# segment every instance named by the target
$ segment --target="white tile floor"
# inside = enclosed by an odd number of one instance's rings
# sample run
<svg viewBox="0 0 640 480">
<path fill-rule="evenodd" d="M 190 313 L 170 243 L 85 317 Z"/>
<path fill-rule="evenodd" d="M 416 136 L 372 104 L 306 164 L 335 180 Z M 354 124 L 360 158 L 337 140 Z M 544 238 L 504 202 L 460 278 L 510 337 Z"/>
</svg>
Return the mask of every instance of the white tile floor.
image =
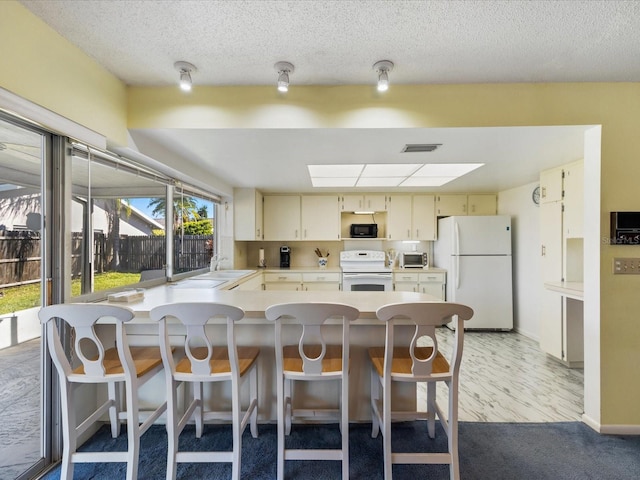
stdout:
<svg viewBox="0 0 640 480">
<path fill-rule="evenodd" d="M 583 371 L 566 367 L 539 350 L 538 343 L 516 333 L 466 332 L 460 382 L 460 421 L 525 422 L 579 421 L 583 410 Z M 0 415 L 3 420 L 0 424 L 0 480 L 12 480 L 40 457 L 40 348 L 38 339 L 0 350 Z M 454 332 L 442 327 L 438 332 L 438 340 L 442 350 L 448 354 Z M 438 388 L 439 401 L 446 402 L 447 388 Z"/>
<path fill-rule="evenodd" d="M 514 422 L 539 422 L 580 421 L 583 410 L 583 370 L 568 368 L 540 350 L 537 342 L 514 332 L 482 332 L 466 331 L 464 338 L 464 346 L 460 377 L 459 421 Z M 445 327 L 438 329 L 438 344 L 448 358 L 454 333 Z M 447 387 L 438 387 L 438 400 L 441 405 L 446 405 Z M 418 399 L 426 398 L 426 389 L 420 389 Z"/>
</svg>

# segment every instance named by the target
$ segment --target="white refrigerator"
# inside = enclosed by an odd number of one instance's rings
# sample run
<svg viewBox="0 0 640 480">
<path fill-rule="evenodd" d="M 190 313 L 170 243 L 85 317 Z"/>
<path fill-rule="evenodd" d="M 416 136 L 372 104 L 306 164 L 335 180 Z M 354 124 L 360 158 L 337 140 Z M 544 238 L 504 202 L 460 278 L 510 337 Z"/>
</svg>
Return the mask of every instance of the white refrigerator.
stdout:
<svg viewBox="0 0 640 480">
<path fill-rule="evenodd" d="M 511 233 L 511 216 L 497 215 L 499 216 L 454 216 L 438 219 L 438 238 L 434 245 L 434 266 L 447 269 L 446 300 L 467 305 L 475 311 L 472 319 L 465 323 L 465 329 L 512 330 L 513 326 Z"/>
</svg>

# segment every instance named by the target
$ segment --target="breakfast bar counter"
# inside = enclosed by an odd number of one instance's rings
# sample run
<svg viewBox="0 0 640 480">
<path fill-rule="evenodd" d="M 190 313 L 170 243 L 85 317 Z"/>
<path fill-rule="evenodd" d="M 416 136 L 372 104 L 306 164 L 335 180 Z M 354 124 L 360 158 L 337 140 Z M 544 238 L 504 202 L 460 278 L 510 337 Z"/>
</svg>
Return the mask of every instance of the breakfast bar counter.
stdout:
<svg viewBox="0 0 640 480">
<path fill-rule="evenodd" d="M 318 291 L 272 291 L 224 290 L 197 288 L 177 288 L 169 284 L 145 290 L 143 299 L 123 305 L 134 311 L 136 316 L 127 326 L 127 334 L 130 345 L 147 345 L 158 344 L 158 326 L 149 317 L 149 311 L 157 305 L 180 302 L 220 302 L 237 306 L 245 310 L 245 317 L 236 324 L 237 344 L 259 346 L 261 350 L 259 358 L 259 419 L 263 422 L 274 422 L 276 418 L 275 362 L 274 349 L 274 323 L 265 319 L 264 312 L 269 305 L 292 302 L 333 302 L 349 304 L 361 311 L 360 317 L 350 325 L 350 344 L 351 354 L 349 380 L 350 395 L 349 416 L 352 421 L 370 421 L 370 369 L 367 350 L 370 346 L 384 346 L 385 323 L 376 318 L 375 313 L 380 306 L 390 303 L 420 301 L 440 301 L 431 295 L 409 292 L 368 292 Z M 315 384 L 296 386 L 294 396 L 311 396 L 319 401 L 317 408 L 335 405 L 339 397 L 338 382 L 311 382 Z M 164 400 L 164 375 L 160 374 L 140 392 L 142 404 L 154 404 Z M 402 409 L 415 409 L 416 394 L 414 384 L 408 384 L 394 390 L 394 401 Z M 207 332 L 222 345 L 225 338 L 223 321 L 213 319 L 207 326 Z M 328 320 L 327 336 L 329 343 L 341 343 L 341 329 L 337 321 Z M 175 324 L 169 324 L 170 341 L 176 345 L 184 345 L 184 336 L 180 326 L 175 319 Z M 410 337 L 412 333 L 407 326 L 406 332 L 399 333 L 403 337 Z"/>
</svg>

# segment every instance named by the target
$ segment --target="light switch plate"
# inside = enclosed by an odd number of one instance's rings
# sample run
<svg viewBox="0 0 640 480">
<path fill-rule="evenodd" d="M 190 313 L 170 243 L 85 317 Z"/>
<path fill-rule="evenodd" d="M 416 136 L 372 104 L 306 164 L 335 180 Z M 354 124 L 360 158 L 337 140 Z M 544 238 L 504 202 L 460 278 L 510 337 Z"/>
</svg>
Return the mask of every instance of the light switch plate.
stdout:
<svg viewBox="0 0 640 480">
<path fill-rule="evenodd" d="M 614 258 L 613 265 L 613 274 L 640 274 L 640 258 Z"/>
</svg>

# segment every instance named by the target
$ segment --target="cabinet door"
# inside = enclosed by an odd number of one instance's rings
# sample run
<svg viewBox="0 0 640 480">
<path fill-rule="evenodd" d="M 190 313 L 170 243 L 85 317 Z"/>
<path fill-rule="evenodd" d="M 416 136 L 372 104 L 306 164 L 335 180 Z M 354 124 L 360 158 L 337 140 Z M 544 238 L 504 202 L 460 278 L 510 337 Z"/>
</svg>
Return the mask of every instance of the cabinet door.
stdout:
<svg viewBox="0 0 640 480">
<path fill-rule="evenodd" d="M 301 199 L 301 214 L 302 240 L 330 240 L 334 241 L 340 239 L 340 215 L 338 207 L 338 195 L 303 195 Z"/>
<path fill-rule="evenodd" d="M 340 291 L 340 282 L 317 282 L 315 283 L 303 283 L 303 291 Z"/>
<path fill-rule="evenodd" d="M 563 254 L 562 219 L 563 215 L 561 202 L 553 202 L 540 205 L 540 223 L 541 255 L 542 277 L 543 281 L 562 281 L 563 263 Z"/>
<path fill-rule="evenodd" d="M 255 189 L 245 188 L 240 189 L 234 189 L 234 236 L 235 240 L 247 241 L 256 240 L 263 240 L 263 197 L 261 193 Z"/>
<path fill-rule="evenodd" d="M 417 292 L 418 290 L 418 285 L 417 283 L 405 282 L 397 282 L 395 283 L 394 284 L 394 291 L 411 292 Z"/>
<path fill-rule="evenodd" d="M 443 301 L 445 300 L 445 291 L 446 273 L 421 273 L 419 276 L 419 292 L 432 295 Z"/>
<path fill-rule="evenodd" d="M 467 196 L 468 212 L 469 215 L 496 215 L 497 211 L 497 196 L 492 194 L 475 194 Z"/>
<path fill-rule="evenodd" d="M 301 211 L 300 200 L 300 196 L 296 196 L 278 195 L 270 196 L 264 195 L 264 240 L 300 240 L 300 217 Z"/>
<path fill-rule="evenodd" d="M 558 167 L 556 168 L 547 170 L 540 172 L 540 204 L 561 201 L 563 197 L 563 167 Z"/>
<path fill-rule="evenodd" d="M 564 234 L 566 238 L 578 238 L 583 237 L 584 209 L 584 163 L 581 161 L 566 166 L 564 172 L 564 215 L 563 222 Z"/>
<path fill-rule="evenodd" d="M 287 291 L 301 291 L 301 284 L 297 283 L 281 282 L 274 283 L 264 283 L 264 290 Z"/>
<path fill-rule="evenodd" d="M 467 195 L 449 194 L 451 195 L 438 195 L 436 199 L 436 210 L 437 216 L 442 216 L 467 215 Z"/>
<path fill-rule="evenodd" d="M 435 212 L 435 195 L 414 195 L 412 206 L 412 238 L 415 240 L 422 240 L 431 241 L 436 240 L 436 224 L 437 224 Z"/>
<path fill-rule="evenodd" d="M 359 211 L 364 209 L 363 205 L 364 199 L 364 195 L 341 195 L 341 210 L 347 212 Z"/>
<path fill-rule="evenodd" d="M 363 206 L 368 211 L 382 212 L 387 210 L 386 203 L 386 196 L 382 194 L 368 194 L 364 196 Z"/>
<path fill-rule="evenodd" d="M 388 211 L 387 220 L 387 240 L 411 240 L 411 219 L 412 197 L 409 195 L 390 195 L 387 207 Z"/>
<path fill-rule="evenodd" d="M 542 290 L 540 300 L 540 311 L 539 342 L 541 350 L 559 359 L 563 359 L 563 297 L 555 292 L 547 290 Z"/>
</svg>

